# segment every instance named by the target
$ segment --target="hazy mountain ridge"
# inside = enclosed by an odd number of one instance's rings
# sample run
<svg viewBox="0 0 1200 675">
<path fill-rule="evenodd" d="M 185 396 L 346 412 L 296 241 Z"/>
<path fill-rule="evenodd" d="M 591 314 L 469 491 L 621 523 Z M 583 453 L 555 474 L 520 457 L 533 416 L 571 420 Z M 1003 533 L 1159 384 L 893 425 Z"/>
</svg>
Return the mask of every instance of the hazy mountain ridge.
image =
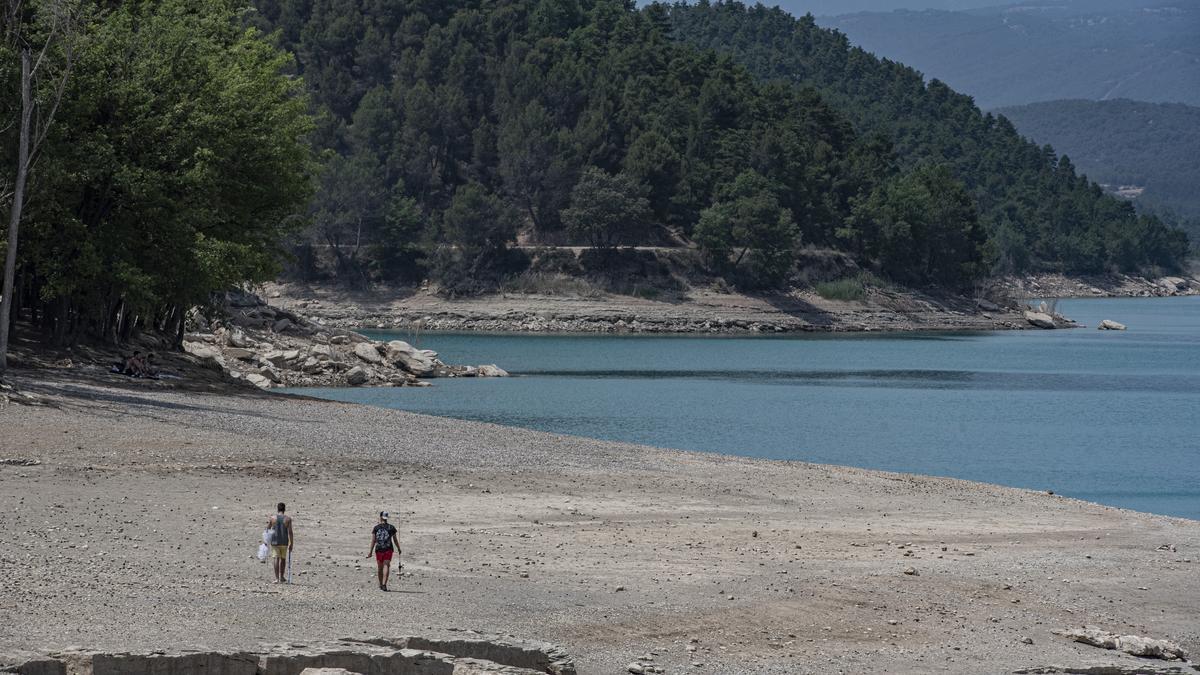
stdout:
<svg viewBox="0 0 1200 675">
<path fill-rule="evenodd" d="M 1200 196 L 1195 191 L 1200 182 L 1200 108 L 1181 104 L 1157 104 L 1121 99 L 1101 102 L 1080 100 L 1052 101 L 996 110 L 1010 119 L 1021 133 L 1040 143 L 1048 143 L 1069 156 L 1080 171 L 1098 182 L 1114 187 L 1126 186 L 1144 190 L 1134 199 L 1139 206 L 1162 212 L 1172 212 L 1191 220 L 1200 220 Z M 1194 237 L 1198 228 L 1192 227 Z"/>
<path fill-rule="evenodd" d="M 877 55 L 905 63 L 974 97 L 983 109 L 1049 100 L 1126 98 L 1200 105 L 1200 1 L 1141 4 L 1132 8 L 1106 3 L 1098 7 L 1088 3 L 1032 3 L 955 12 L 936 10 L 855 13 L 818 19 L 820 24 L 844 32 L 852 42 Z"/>
<path fill-rule="evenodd" d="M 1158 230 L 1155 220 L 1135 217 L 1132 205 L 1105 195 L 1099 186 L 1078 175 L 1072 162 L 1057 155 L 1053 147 L 1027 142 L 1006 118 L 983 113 L 968 96 L 959 94 L 937 79 L 926 81 L 919 72 L 900 63 L 875 57 L 852 45 L 841 32 L 819 27 L 811 16 L 796 18 L 781 10 L 733 2 L 671 5 L 672 36 L 691 44 L 726 52 L 763 80 L 781 80 L 816 89 L 835 109 L 849 116 L 861 133 L 890 143 L 902 164 L 913 166 L 931 163 L 947 166 L 966 184 L 980 211 L 981 220 L 989 232 L 998 269 L 1019 271 L 1051 265 L 1072 273 L 1111 267 L 1116 260 L 1143 247 L 1165 251 L 1183 243 L 1172 233 Z"/>
</svg>

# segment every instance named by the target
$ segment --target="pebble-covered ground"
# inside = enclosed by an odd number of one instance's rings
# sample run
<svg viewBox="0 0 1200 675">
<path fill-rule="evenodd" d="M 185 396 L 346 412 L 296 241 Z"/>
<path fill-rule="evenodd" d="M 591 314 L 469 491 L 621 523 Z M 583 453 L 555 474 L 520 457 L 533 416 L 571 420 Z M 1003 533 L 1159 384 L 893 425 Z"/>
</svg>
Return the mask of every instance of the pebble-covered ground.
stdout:
<svg viewBox="0 0 1200 675">
<path fill-rule="evenodd" d="M 506 633 L 563 644 L 584 673 L 627 673 L 631 665 L 671 673 L 1005 672 L 1048 666 L 1119 665 L 1134 673 L 1144 661 L 1068 641 L 1051 631 L 1089 624 L 1116 632 L 1168 639 L 1200 654 L 1200 523 L 1127 512 L 1048 495 L 944 479 L 666 451 L 263 393 L 177 392 L 149 382 L 80 380 L 40 370 L 17 376 L 17 385 L 49 406 L 6 405 L 0 416 L 0 652 L 81 646 L 109 649 L 235 648 L 366 635 Z M 266 518 L 281 499 L 297 521 L 293 586 L 272 586 L 270 569 L 254 556 Z M 405 573 L 385 594 L 376 588 L 368 538 L 377 512 L 386 509 L 399 529 Z"/>
</svg>

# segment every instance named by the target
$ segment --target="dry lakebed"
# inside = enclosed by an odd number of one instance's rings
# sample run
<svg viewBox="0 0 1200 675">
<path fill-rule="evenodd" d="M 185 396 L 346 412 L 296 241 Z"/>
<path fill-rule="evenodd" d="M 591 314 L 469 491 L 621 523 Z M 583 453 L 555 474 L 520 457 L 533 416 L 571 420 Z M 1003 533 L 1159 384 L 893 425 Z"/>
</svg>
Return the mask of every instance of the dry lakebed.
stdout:
<svg viewBox="0 0 1200 675">
<path fill-rule="evenodd" d="M 0 407 L 0 653 L 49 653 L 71 647 L 114 650 L 241 649 L 379 635 L 509 635 L 561 644 L 581 673 L 1076 672 L 1195 672 L 1187 662 L 1145 659 L 1073 641 L 1054 632 L 1089 626 L 1114 633 L 1169 640 L 1193 655 L 1200 650 L 1200 522 L 1125 511 L 1047 494 L 947 479 L 656 449 L 232 388 L 227 391 L 186 391 L 151 382 L 115 382 L 25 370 L 14 381 L 41 404 Z M 297 524 L 293 585 L 277 587 L 254 553 L 266 518 L 278 500 L 287 502 Z M 386 508 L 399 530 L 404 572 L 387 594 L 378 590 L 367 551 L 376 513 Z"/>
</svg>

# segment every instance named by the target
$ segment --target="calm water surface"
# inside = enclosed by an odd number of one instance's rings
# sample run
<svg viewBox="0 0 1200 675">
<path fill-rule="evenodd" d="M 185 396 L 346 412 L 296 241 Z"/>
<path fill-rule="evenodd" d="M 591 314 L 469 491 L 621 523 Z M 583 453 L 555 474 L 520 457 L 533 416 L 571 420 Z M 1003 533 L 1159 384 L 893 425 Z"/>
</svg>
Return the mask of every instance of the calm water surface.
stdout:
<svg viewBox="0 0 1200 675">
<path fill-rule="evenodd" d="M 294 390 L 328 398 L 597 438 L 776 459 L 791 459 L 954 477 L 1038 489 L 1127 508 L 1200 519 L 1200 297 L 1157 299 L 1076 300 L 1060 302 L 1059 311 L 1093 327 L 1107 317 L 1130 325 L 1123 334 L 1091 329 L 943 335 L 864 335 L 773 338 L 427 334 L 419 346 L 437 350 L 448 363 L 499 363 L 517 378 L 440 380 L 431 388 Z M 413 340 L 408 334 L 376 332 L 375 338 Z"/>
</svg>

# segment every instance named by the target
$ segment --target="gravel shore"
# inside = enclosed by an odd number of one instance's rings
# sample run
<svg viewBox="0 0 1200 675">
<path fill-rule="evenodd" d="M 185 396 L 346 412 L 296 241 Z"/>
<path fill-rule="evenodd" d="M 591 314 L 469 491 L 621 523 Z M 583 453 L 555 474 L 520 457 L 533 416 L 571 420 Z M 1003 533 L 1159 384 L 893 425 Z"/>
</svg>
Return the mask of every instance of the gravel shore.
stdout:
<svg viewBox="0 0 1200 675">
<path fill-rule="evenodd" d="M 417 332 L 424 330 L 445 331 L 601 333 L 748 333 L 912 331 L 972 331 L 1026 329 L 1032 327 L 1021 313 L 1029 300 L 1068 297 L 1139 297 L 1200 294 L 1200 280 L 1186 276 L 1152 279 L 1119 275 L 1076 278 L 1052 274 L 994 279 L 979 298 L 901 289 L 870 289 L 860 301 L 829 300 L 809 290 L 753 295 L 694 288 L 684 297 L 673 301 L 607 294 L 586 297 L 522 294 L 504 294 L 448 299 L 426 290 L 376 288 L 356 292 L 337 287 L 288 283 L 267 284 L 261 291 L 270 302 L 327 326 L 345 329 L 379 328 Z"/>
<path fill-rule="evenodd" d="M 381 288 L 354 292 L 335 287 L 292 284 L 267 284 L 261 291 L 271 303 L 332 327 L 353 329 L 382 328 L 409 331 L 553 332 L 566 333 L 749 333 L 1002 330 L 1030 328 L 1016 303 L 1003 307 L 984 300 L 944 294 L 932 295 L 916 291 L 871 289 L 861 301 L 828 300 L 810 291 L 751 295 L 694 288 L 685 298 L 672 301 L 610 294 L 585 297 L 560 295 L 504 294 L 448 299 L 426 290 L 410 291 Z"/>
<path fill-rule="evenodd" d="M 1200 647 L 1195 598 L 1200 597 L 1200 522 L 1129 512 L 1044 494 L 952 480 L 640 447 L 258 392 L 181 391 L 137 381 L 82 380 L 56 371 L 24 371 L 15 383 L 49 405 L 0 407 L 0 652 L 80 646 L 110 649 L 237 648 L 368 635 L 502 633 L 562 643 L 583 673 L 618 673 L 639 659 L 673 673 L 1001 672 L 1052 666 L 1143 668 L 1156 663 L 1071 642 L 1050 632 L 1083 625 L 1175 641 L 1194 654 Z M 253 557 L 265 519 L 281 499 L 296 519 L 295 585 L 272 586 L 269 568 Z M 375 513 L 389 509 L 400 534 L 405 574 L 387 594 L 374 587 L 374 564 L 365 558 Z"/>
</svg>

